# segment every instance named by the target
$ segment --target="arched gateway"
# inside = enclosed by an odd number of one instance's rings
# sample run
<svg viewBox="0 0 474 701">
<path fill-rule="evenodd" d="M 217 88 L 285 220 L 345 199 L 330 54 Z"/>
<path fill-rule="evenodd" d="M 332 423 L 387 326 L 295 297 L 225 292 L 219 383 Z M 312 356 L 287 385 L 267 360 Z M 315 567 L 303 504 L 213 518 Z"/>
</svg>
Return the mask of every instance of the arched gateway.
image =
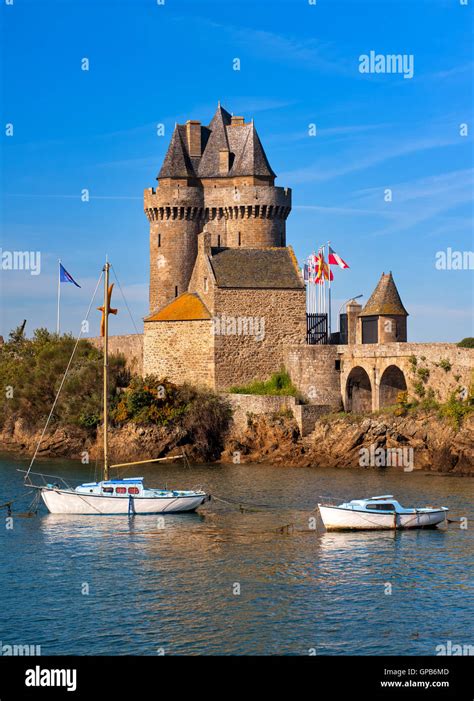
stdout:
<svg viewBox="0 0 474 701">
<path fill-rule="evenodd" d="M 347 379 L 345 391 L 345 405 L 346 411 L 351 411 L 355 413 L 371 412 L 372 408 L 372 388 L 369 376 L 364 368 L 357 366 L 351 370 Z"/>
<path fill-rule="evenodd" d="M 404 374 L 396 365 L 391 365 L 386 368 L 381 377 L 379 387 L 379 406 L 380 408 L 392 405 L 396 403 L 400 392 L 407 390 L 407 385 Z"/>
</svg>

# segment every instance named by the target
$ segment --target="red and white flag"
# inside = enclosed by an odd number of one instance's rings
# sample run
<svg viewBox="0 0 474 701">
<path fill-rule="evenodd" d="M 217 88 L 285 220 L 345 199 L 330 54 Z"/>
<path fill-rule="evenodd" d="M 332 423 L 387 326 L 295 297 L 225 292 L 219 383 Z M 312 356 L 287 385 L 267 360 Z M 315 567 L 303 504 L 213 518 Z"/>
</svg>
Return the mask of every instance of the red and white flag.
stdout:
<svg viewBox="0 0 474 701">
<path fill-rule="evenodd" d="M 340 268 L 345 269 L 349 268 L 349 265 L 332 249 L 329 245 L 329 249 L 328 262 L 331 265 L 338 265 Z"/>
</svg>

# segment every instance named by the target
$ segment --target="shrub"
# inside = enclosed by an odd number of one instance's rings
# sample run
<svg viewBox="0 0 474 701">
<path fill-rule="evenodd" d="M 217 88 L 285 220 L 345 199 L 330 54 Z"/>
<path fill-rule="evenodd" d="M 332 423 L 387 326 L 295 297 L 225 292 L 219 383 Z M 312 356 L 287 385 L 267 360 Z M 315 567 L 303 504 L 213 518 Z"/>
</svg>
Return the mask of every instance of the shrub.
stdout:
<svg viewBox="0 0 474 701">
<path fill-rule="evenodd" d="M 458 399 L 454 391 L 450 396 L 449 400 L 440 408 L 440 413 L 441 415 L 450 419 L 457 431 L 461 427 L 463 420 L 466 415 L 474 410 L 474 406 L 468 402 L 464 402 Z"/>
<path fill-rule="evenodd" d="M 456 345 L 459 347 L 470 348 L 474 348 L 474 337 L 467 337 L 463 339 Z"/>
<path fill-rule="evenodd" d="M 434 390 L 431 387 L 427 389 L 422 401 L 420 403 L 420 407 L 426 410 L 439 408 L 439 403 L 436 399 Z"/>
<path fill-rule="evenodd" d="M 419 382 L 414 383 L 414 390 L 416 395 L 421 398 L 424 397 L 425 393 L 425 389 L 424 385 L 422 381 L 417 381 Z"/>
<path fill-rule="evenodd" d="M 430 374 L 430 372 L 428 368 L 424 367 L 419 367 L 417 370 L 417 375 L 425 384 L 429 378 Z"/>
<path fill-rule="evenodd" d="M 3 391 L 0 397 L 0 406 L 2 421 L 19 418 L 25 419 L 31 428 L 42 427 L 48 417 L 76 341 L 70 334 L 59 336 L 41 328 L 35 331 L 32 339 L 27 339 L 14 330 L 10 335 L 9 341 L 0 347 L 0 383 L 2 387 L 12 386 L 13 396 L 9 399 Z M 99 423 L 102 411 L 102 353 L 87 340 L 80 340 L 74 358 L 50 420 L 58 425 L 77 425 L 92 430 Z M 112 405 L 118 388 L 128 382 L 128 374 L 125 369 L 125 357 L 112 355 L 109 360 L 109 398 Z"/>
<path fill-rule="evenodd" d="M 411 369 L 413 373 L 416 371 L 417 363 L 417 359 L 415 355 L 411 355 L 408 359 L 409 362 L 411 366 Z"/>
<path fill-rule="evenodd" d="M 439 363 L 437 363 L 437 366 L 445 370 L 445 372 L 449 372 L 452 368 L 452 365 L 449 359 L 440 359 Z"/>
<path fill-rule="evenodd" d="M 183 438 L 192 443 L 198 451 L 212 459 L 220 456 L 223 437 L 228 429 L 232 413 L 231 405 L 219 395 L 205 388 L 197 388 L 186 384 L 179 386 L 174 384 L 165 378 L 161 379 L 153 375 L 143 378 L 134 376 L 129 387 L 122 394 L 113 415 L 113 420 L 120 424 L 130 421 L 142 425 L 146 424 L 178 428 Z"/>
</svg>

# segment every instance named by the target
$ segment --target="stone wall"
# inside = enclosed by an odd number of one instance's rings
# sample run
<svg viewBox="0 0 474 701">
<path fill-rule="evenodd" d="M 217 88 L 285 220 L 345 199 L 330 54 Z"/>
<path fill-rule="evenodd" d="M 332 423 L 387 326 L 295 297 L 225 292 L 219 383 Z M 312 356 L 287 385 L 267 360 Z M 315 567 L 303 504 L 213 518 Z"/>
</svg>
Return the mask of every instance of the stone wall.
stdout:
<svg viewBox="0 0 474 701">
<path fill-rule="evenodd" d="M 233 412 L 233 427 L 237 432 L 241 432 L 245 431 L 249 414 L 263 414 L 276 413 L 285 410 L 291 410 L 294 414 L 297 406 L 295 397 L 288 396 L 251 395 L 227 393 L 222 394 L 230 402 Z"/>
<path fill-rule="evenodd" d="M 305 302 L 305 290 L 251 289 L 226 289 L 220 288 L 215 290 L 215 302 L 214 315 L 223 319 L 222 314 L 229 323 L 221 324 L 226 333 L 216 333 L 215 341 L 216 389 L 225 390 L 233 386 L 246 384 L 254 380 L 265 380 L 285 365 L 285 347 L 288 343 L 297 344 L 305 343 L 306 329 Z M 227 327 L 232 329 L 233 322 L 239 328 L 238 319 L 253 319 L 254 329 L 257 333 L 227 334 Z M 243 331 L 251 329 L 250 323 L 245 327 L 241 321 L 240 327 Z"/>
<path fill-rule="evenodd" d="M 120 353 L 125 356 L 127 367 L 133 374 L 142 374 L 143 368 L 143 334 L 128 334 L 128 335 L 109 336 L 109 354 L 115 354 Z M 103 346 L 103 339 L 100 337 L 96 337 L 88 339 L 93 345 L 102 350 Z"/>
<path fill-rule="evenodd" d="M 341 396 L 340 373 L 335 364 L 339 359 L 337 347 L 328 345 L 305 345 L 299 347 L 289 346 L 285 349 L 284 358 L 284 364 L 294 384 L 306 397 L 311 404 L 320 405 L 327 405 L 335 409 L 341 408 Z"/>
<path fill-rule="evenodd" d="M 317 419 L 321 416 L 330 412 L 330 406 L 299 404 L 295 398 L 290 396 L 250 395 L 226 393 L 222 395 L 231 403 L 233 411 L 233 428 L 238 433 L 243 433 L 247 427 L 249 415 L 273 414 L 287 410 L 291 411 L 300 431 L 300 435 L 303 437 L 309 434 L 314 430 Z"/>
<path fill-rule="evenodd" d="M 440 402 L 448 401 L 450 394 L 463 386 L 467 391 L 473 382 L 474 360 L 474 349 L 460 348 L 454 344 L 444 343 L 391 343 L 387 344 L 363 344 L 352 346 L 338 346 L 337 350 L 341 361 L 341 393 L 344 398 L 345 406 L 347 401 L 346 390 L 348 375 L 354 367 L 362 367 L 367 373 L 370 380 L 372 395 L 372 409 L 377 411 L 382 405 L 380 399 L 386 379 L 394 365 L 402 371 L 406 382 L 408 392 L 411 397 L 418 397 L 416 390 L 417 386 L 423 386 L 426 393 L 431 387 L 435 394 L 435 399 Z M 451 367 L 446 369 L 442 367 L 443 361 L 448 361 Z M 416 366 L 412 363 L 411 358 L 416 358 Z"/>
<path fill-rule="evenodd" d="M 313 432 L 317 420 L 322 416 L 329 413 L 333 410 L 333 407 L 326 405 L 302 404 L 294 406 L 293 413 L 302 437 L 306 436 Z"/>
<path fill-rule="evenodd" d="M 162 321 L 145 323 L 144 346 L 144 375 L 152 373 L 162 377 L 166 377 L 171 381 L 177 384 L 188 382 L 195 385 L 203 385 L 214 388 L 214 339 L 211 320 L 194 320 L 192 321 Z"/>
<path fill-rule="evenodd" d="M 417 389 L 424 388 L 425 394 L 432 389 L 438 402 L 446 402 L 452 393 L 463 387 L 467 392 L 473 384 L 474 360 L 474 349 L 458 348 L 455 344 L 441 343 L 389 343 L 328 346 L 290 346 L 286 349 L 284 362 L 294 384 L 308 399 L 311 404 L 326 404 L 339 409 L 342 401 L 346 410 L 359 411 L 376 410 L 394 401 L 400 387 L 398 377 L 401 370 L 410 398 L 420 398 Z M 349 376 L 357 386 L 354 394 L 348 390 Z M 416 357 L 416 365 L 411 361 Z"/>
</svg>

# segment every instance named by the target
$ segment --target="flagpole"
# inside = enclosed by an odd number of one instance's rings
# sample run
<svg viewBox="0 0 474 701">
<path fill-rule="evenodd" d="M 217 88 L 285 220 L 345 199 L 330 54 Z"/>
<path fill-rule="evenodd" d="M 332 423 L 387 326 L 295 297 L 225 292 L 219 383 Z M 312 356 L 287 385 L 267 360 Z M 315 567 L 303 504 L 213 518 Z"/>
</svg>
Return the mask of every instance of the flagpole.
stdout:
<svg viewBox="0 0 474 701">
<path fill-rule="evenodd" d="M 57 301 L 57 323 L 56 332 L 59 337 L 60 329 L 60 288 L 61 290 L 60 281 L 60 273 L 61 259 L 58 259 L 58 280 Z"/>
<path fill-rule="evenodd" d="M 330 340 L 331 334 L 331 271 L 329 263 L 329 255 L 330 241 L 327 242 L 328 249 L 327 254 L 328 276 L 328 340 Z"/>
</svg>

